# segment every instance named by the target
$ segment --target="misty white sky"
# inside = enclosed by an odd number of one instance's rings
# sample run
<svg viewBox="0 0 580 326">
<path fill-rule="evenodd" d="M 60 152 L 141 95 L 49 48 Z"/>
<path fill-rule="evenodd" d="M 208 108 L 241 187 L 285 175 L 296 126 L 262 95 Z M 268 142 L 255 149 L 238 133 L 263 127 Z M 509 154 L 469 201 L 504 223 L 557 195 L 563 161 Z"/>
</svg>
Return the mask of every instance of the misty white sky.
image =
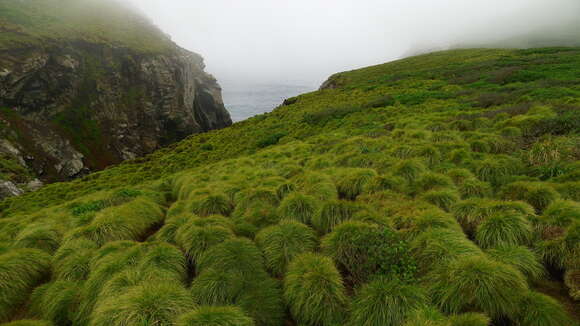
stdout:
<svg viewBox="0 0 580 326">
<path fill-rule="evenodd" d="M 532 33 L 545 33 L 544 38 L 559 38 L 564 31 L 560 27 L 580 20 L 580 0 L 129 0 L 140 8 L 181 46 L 204 55 L 208 71 L 221 80 L 242 82 L 249 81 L 261 83 L 293 83 L 317 86 L 333 73 L 390 61 L 415 52 L 464 44 L 488 45 L 494 42 Z M 580 31 L 573 30 L 567 32 L 576 34 Z"/>
</svg>

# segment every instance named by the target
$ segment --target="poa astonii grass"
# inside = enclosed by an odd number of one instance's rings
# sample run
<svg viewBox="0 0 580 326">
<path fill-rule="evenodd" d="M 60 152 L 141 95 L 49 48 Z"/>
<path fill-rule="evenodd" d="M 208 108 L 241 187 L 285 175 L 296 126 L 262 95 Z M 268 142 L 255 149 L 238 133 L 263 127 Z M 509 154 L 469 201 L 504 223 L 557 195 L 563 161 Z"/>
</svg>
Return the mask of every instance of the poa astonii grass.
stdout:
<svg viewBox="0 0 580 326">
<path fill-rule="evenodd" d="M 313 251 L 316 247 L 318 241 L 315 232 L 309 227 L 301 223 L 293 221 L 282 221 L 281 223 L 264 229 L 257 234 L 256 239 L 256 243 L 263 252 L 268 269 L 275 275 L 280 276 L 284 274 L 288 265 L 293 258 L 300 254 Z"/>
<path fill-rule="evenodd" d="M 416 310 L 426 305 L 427 301 L 426 297 L 422 289 L 416 286 L 405 284 L 397 279 L 379 278 L 363 286 L 358 292 L 353 301 L 349 321 L 349 325 L 390 326 L 401 325 L 412 311 Z"/>
<path fill-rule="evenodd" d="M 489 259 L 482 255 L 465 255 L 453 261 L 430 274 L 429 287 L 429 293 L 434 303 L 446 313 L 459 313 L 474 308 L 484 312 L 492 317 L 509 316 L 516 312 L 520 307 L 519 302 L 528 289 L 525 278 L 519 271 L 509 266 Z"/>
<path fill-rule="evenodd" d="M 536 253 L 523 246 L 505 245 L 492 248 L 485 251 L 488 256 L 492 259 L 515 268 L 527 277 L 531 281 L 537 280 L 545 275 L 545 270 Z"/>
<path fill-rule="evenodd" d="M 28 295 L 32 292 L 33 288 L 49 275 L 50 269 L 50 256 L 46 253 L 37 249 L 15 249 L 0 256 L 0 321 L 7 321 L 18 307 L 27 301 Z"/>
<path fill-rule="evenodd" d="M 289 306 L 292 316 L 299 322 L 308 325 L 321 325 L 328 326 L 341 323 L 345 316 L 345 310 L 347 306 L 347 299 L 343 282 L 340 274 L 334 265 L 331 259 L 317 254 L 307 253 L 297 257 L 293 260 L 288 268 L 284 283 L 284 296 Z"/>
<path fill-rule="evenodd" d="M 92 315 L 90 325 L 93 326 L 114 326 L 144 324 L 152 324 L 161 326 L 166 325 L 173 325 L 179 316 L 195 308 L 192 298 L 186 290 L 179 284 L 163 282 L 159 283 L 152 282 L 148 284 L 132 287 L 125 293 L 116 297 L 107 298 L 97 305 Z"/>
<path fill-rule="evenodd" d="M 319 202 L 313 197 L 295 192 L 287 195 L 281 203 L 278 210 L 279 215 L 284 219 L 294 220 L 301 223 L 310 224 L 313 218 L 317 213 L 320 207 Z"/>
<path fill-rule="evenodd" d="M 214 306 L 200 306 L 193 311 L 180 316 L 177 322 L 176 326 L 255 326 L 253 319 L 247 316 L 240 308 L 233 306 L 224 306 L 220 307 Z"/>
</svg>

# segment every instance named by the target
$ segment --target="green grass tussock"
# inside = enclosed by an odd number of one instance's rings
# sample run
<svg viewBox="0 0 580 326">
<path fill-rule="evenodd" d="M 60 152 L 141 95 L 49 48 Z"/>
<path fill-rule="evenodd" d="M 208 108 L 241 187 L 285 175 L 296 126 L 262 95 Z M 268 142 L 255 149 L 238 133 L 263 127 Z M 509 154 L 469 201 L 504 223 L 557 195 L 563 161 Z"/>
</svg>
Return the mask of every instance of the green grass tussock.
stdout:
<svg viewBox="0 0 580 326">
<path fill-rule="evenodd" d="M 295 221 L 283 221 L 280 224 L 266 228 L 259 232 L 256 237 L 256 243 L 261 250 L 265 258 L 267 268 L 275 275 L 278 276 L 284 275 L 287 267 L 292 259 L 301 254 L 314 251 L 317 246 L 317 237 L 315 233 L 310 227 Z"/>
<path fill-rule="evenodd" d="M 431 275 L 429 293 L 434 303 L 445 312 L 452 313 L 465 312 L 475 308 L 493 317 L 509 316 L 519 310 L 519 303 L 528 288 L 524 276 L 512 267 L 491 260 L 479 255 L 471 255 L 458 258 Z"/>
<path fill-rule="evenodd" d="M 50 256 L 46 253 L 37 249 L 15 249 L 7 253 L 0 255 L 0 321 L 8 321 L 19 307 L 23 304 L 27 302 L 28 298 L 34 287 L 47 278 L 50 273 Z"/>
<path fill-rule="evenodd" d="M 178 326 L 255 326 L 254 321 L 243 312 L 240 308 L 232 306 L 221 307 L 203 306 L 196 309 L 194 311 L 180 316 L 176 324 Z"/>
<path fill-rule="evenodd" d="M 423 307 L 427 302 L 426 296 L 421 288 L 411 285 L 405 284 L 396 279 L 383 278 L 379 278 L 365 285 L 359 290 L 352 303 L 349 325 L 389 326 L 400 325 L 406 320 L 408 315 L 413 311 Z"/>
<path fill-rule="evenodd" d="M 137 286 L 130 288 L 127 292 L 116 297 L 112 297 L 103 301 L 96 307 L 92 317 L 91 326 L 109 325 L 137 325 L 141 324 L 148 325 L 174 325 L 180 315 L 193 309 L 195 306 L 190 295 L 181 285 L 177 284 L 164 282 L 158 283 L 154 282 L 150 284 Z"/>
<path fill-rule="evenodd" d="M 291 263 L 285 278 L 284 285 L 284 296 L 289 306 L 292 316 L 299 322 L 308 325 L 331 325 L 340 324 L 343 320 L 345 316 L 345 310 L 348 303 L 342 278 L 331 259 L 315 254 L 308 253 L 296 257 Z"/>
</svg>

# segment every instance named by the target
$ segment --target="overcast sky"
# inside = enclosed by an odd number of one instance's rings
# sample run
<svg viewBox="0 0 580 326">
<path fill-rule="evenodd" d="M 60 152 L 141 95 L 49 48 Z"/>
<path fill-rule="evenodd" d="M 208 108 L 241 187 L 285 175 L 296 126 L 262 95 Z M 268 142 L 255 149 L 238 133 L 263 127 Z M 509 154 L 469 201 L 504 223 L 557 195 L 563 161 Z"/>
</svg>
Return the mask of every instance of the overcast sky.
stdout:
<svg viewBox="0 0 580 326">
<path fill-rule="evenodd" d="M 128 0 L 133 2 L 180 45 L 204 56 L 208 70 L 220 80 L 289 83 L 318 85 L 333 73 L 385 62 L 428 49 L 444 48 L 460 44 L 493 45 L 499 41 L 522 35 L 541 34 L 542 40 L 561 39 L 565 31 L 575 37 L 580 32 L 576 23 L 580 18 L 580 0 Z"/>
</svg>

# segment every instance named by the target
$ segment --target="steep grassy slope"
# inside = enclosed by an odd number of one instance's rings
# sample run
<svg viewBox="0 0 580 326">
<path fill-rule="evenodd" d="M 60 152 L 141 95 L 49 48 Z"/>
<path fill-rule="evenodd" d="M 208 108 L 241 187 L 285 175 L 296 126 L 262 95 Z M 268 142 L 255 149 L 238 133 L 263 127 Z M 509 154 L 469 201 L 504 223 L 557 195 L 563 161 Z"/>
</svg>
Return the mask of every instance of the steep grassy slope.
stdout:
<svg viewBox="0 0 580 326">
<path fill-rule="evenodd" d="M 37 192 L 3 202 L 0 223 L 0 320 L 41 319 L 57 325 L 207 325 L 211 321 L 218 325 L 424 325 L 573 325 L 579 318 L 580 229 L 580 48 L 521 50 L 463 50 L 435 53 L 335 75 L 325 85 L 325 89 L 291 99 L 271 113 L 259 116 L 226 129 L 192 137 L 169 148 L 73 182 L 51 185 Z"/>
</svg>

